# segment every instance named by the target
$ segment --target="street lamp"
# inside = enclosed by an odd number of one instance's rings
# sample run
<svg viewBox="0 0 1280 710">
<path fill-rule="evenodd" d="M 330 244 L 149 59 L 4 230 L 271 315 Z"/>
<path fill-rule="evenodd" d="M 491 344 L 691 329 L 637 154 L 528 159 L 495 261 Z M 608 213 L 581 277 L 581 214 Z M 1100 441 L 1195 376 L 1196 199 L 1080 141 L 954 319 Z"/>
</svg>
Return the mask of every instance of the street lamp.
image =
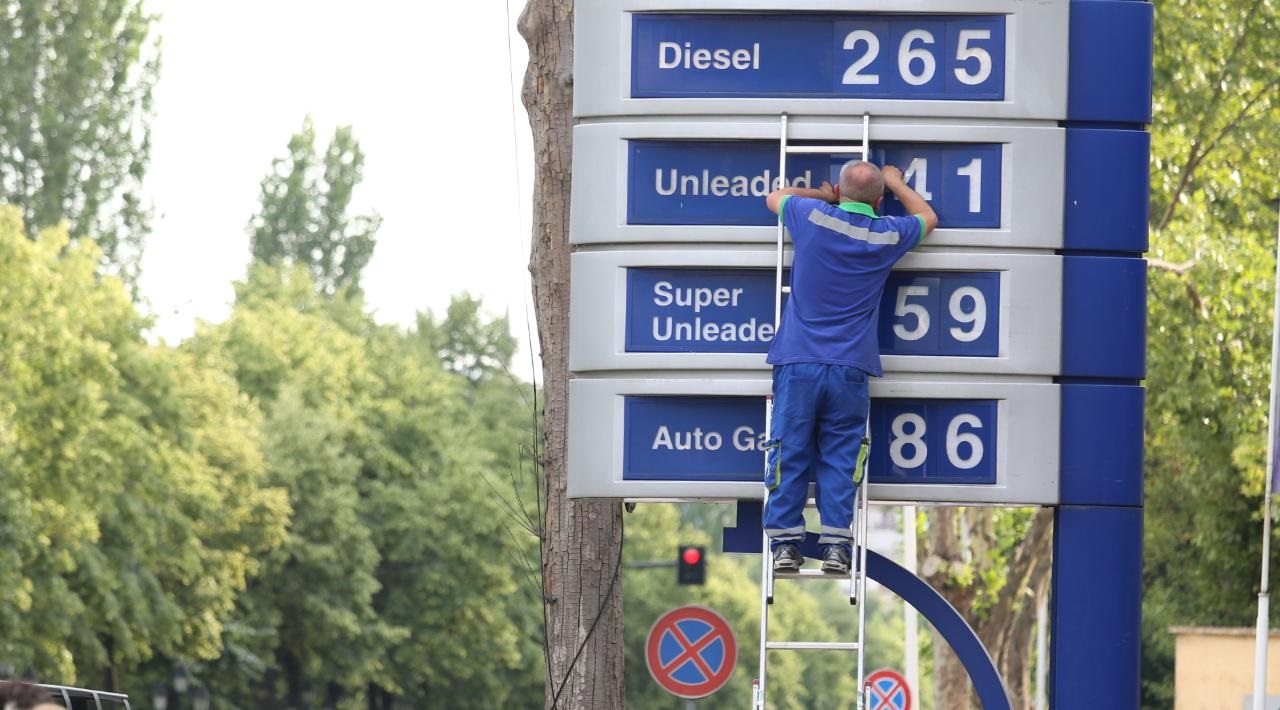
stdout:
<svg viewBox="0 0 1280 710">
<path fill-rule="evenodd" d="M 152 689 L 152 698 L 154 710 L 167 710 L 168 704 L 168 690 L 164 683 L 156 683 Z"/>
<path fill-rule="evenodd" d="M 192 706 L 193 710 L 209 710 L 211 705 L 211 696 L 209 690 L 202 685 L 194 691 L 192 699 Z"/>
</svg>

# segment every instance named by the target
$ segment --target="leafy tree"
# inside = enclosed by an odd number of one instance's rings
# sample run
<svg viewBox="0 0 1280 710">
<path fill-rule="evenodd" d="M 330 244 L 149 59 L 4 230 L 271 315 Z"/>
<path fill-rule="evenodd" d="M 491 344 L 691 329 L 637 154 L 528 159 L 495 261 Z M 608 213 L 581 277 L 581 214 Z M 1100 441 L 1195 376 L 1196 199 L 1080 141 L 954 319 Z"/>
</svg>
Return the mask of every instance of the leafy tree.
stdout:
<svg viewBox="0 0 1280 710">
<path fill-rule="evenodd" d="M 269 476 L 287 488 L 298 512 L 286 546 L 264 561 L 264 575 L 241 600 L 238 627 L 260 629 L 246 644 L 252 659 L 223 658 L 215 672 L 236 690 L 230 700 L 242 708 L 296 701 L 311 688 L 326 706 L 497 708 L 530 691 L 536 650 L 524 628 L 537 601 L 516 593 L 524 574 L 505 550 L 504 512 L 484 482 L 493 462 L 484 452 L 462 393 L 467 381 L 443 371 L 434 357 L 425 357 L 418 336 L 371 323 L 358 296 L 334 300 L 317 291 L 305 268 L 254 266 L 237 291 L 237 305 L 227 322 L 203 329 L 190 347 L 225 359 L 244 389 L 264 408 Z M 311 625 L 300 634 L 294 624 Z"/>
<path fill-rule="evenodd" d="M 207 658 L 219 655 L 223 621 L 255 567 L 255 556 L 279 543 L 289 512 L 284 496 L 264 485 L 256 411 L 221 371 L 185 353 L 147 344 L 140 335 L 146 323 L 134 310 L 120 281 L 94 275 L 102 255 L 88 239 L 70 247 L 67 232 L 52 229 L 29 241 L 17 211 L 8 207 L 0 210 L 0 367 L 0 457 L 5 469 L 6 522 L 1 528 L 6 593 L 0 599 L 0 656 L 20 667 L 31 666 L 47 678 L 120 688 L 126 675 L 154 657 Z"/>
<path fill-rule="evenodd" d="M 1151 236 L 1146 457 L 1146 518 L 1144 587 L 1143 705 L 1152 709 L 1172 703 L 1173 642 L 1166 629 L 1171 625 L 1251 625 L 1259 577 L 1261 493 L 1264 479 L 1274 266 L 1275 196 L 1280 190 L 1274 146 L 1280 141 L 1280 110 L 1273 96 L 1280 81 L 1280 48 L 1272 39 L 1280 28 L 1280 8 L 1264 0 L 1236 3 L 1214 0 L 1158 3 L 1155 48 L 1155 120 L 1152 131 Z"/>
<path fill-rule="evenodd" d="M 361 274 L 372 255 L 381 218 L 377 214 L 348 216 L 354 189 L 363 177 L 364 155 L 349 126 L 337 127 L 324 155 L 317 154 L 315 130 L 308 116 L 301 132 L 294 134 L 288 143 L 288 156 L 273 161 L 272 170 L 262 182 L 259 212 L 250 220 L 251 250 L 254 262 L 305 265 L 321 293 L 333 295 L 345 287 L 358 288 Z"/>
<path fill-rule="evenodd" d="M 444 318 L 438 322 L 431 312 L 419 313 L 416 331 L 425 348 L 436 355 L 445 369 L 463 376 L 473 384 L 488 379 L 508 380 L 512 359 L 519 343 L 510 333 L 510 321 L 506 316 L 486 321 L 481 314 L 481 301 L 465 292 L 452 298 Z"/>
<path fill-rule="evenodd" d="M 151 93 L 158 76 L 158 45 L 149 37 L 154 19 L 144 11 L 142 0 L 0 0 L 0 139 L 0 200 L 19 206 L 28 235 L 34 238 L 39 229 L 67 221 L 73 240 L 93 236 L 108 263 L 130 284 L 136 280 L 149 214 L 140 197 L 141 184 L 150 156 Z"/>
</svg>

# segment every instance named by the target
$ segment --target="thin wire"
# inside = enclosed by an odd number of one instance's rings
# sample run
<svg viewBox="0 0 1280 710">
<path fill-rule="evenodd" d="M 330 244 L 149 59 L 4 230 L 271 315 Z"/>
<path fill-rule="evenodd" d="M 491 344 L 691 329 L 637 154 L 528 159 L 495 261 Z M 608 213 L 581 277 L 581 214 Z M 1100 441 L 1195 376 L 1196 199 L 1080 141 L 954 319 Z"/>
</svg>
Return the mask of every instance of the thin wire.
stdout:
<svg viewBox="0 0 1280 710">
<path fill-rule="evenodd" d="M 517 98 L 515 78 L 512 66 L 514 55 L 513 48 L 510 0 L 504 0 L 504 8 L 506 15 L 505 31 L 507 50 L 507 64 L 509 84 L 508 96 L 511 116 L 511 133 L 513 156 L 515 160 L 514 180 L 516 197 L 523 195 L 523 179 L 520 165 Z M 530 230 L 525 225 L 523 203 L 517 199 L 517 230 L 515 234 L 517 246 L 522 247 L 521 235 L 529 234 Z M 526 324 L 531 323 L 529 295 L 527 288 L 523 294 L 523 305 Z M 526 327 L 527 336 L 535 337 L 537 330 Z M 531 366 L 530 381 L 537 381 L 537 374 Z M 535 343 L 530 341 L 528 346 L 533 353 Z"/>
</svg>

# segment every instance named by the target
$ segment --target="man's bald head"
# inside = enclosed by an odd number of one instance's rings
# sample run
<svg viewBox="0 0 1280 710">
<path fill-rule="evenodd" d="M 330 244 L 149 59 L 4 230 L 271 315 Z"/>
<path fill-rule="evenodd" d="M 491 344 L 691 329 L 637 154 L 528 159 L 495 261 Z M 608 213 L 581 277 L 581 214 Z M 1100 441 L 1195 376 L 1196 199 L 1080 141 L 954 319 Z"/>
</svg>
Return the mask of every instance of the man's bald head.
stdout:
<svg viewBox="0 0 1280 710">
<path fill-rule="evenodd" d="M 880 171 L 874 164 L 864 161 L 849 161 L 842 167 L 839 178 L 840 195 L 842 200 L 848 200 L 865 203 L 874 206 L 884 193 L 884 181 Z"/>
</svg>

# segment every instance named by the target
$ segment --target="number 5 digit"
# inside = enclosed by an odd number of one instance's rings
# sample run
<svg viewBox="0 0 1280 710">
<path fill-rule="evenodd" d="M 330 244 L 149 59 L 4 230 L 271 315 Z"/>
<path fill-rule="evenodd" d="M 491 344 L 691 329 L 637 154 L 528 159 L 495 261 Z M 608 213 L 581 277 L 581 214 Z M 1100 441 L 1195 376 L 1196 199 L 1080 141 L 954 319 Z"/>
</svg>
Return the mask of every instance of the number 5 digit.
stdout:
<svg viewBox="0 0 1280 710">
<path fill-rule="evenodd" d="M 916 319 L 915 328 L 909 330 L 901 323 L 894 323 L 893 332 L 897 338 L 907 341 L 915 341 L 924 337 L 928 332 L 930 325 L 930 316 L 928 311 L 923 305 L 916 303 L 908 303 L 907 299 L 914 296 L 925 297 L 929 296 L 929 288 L 925 286 L 913 286 L 899 286 L 894 311 L 894 315 L 899 318 L 910 315 L 914 315 Z"/>
<path fill-rule="evenodd" d="M 968 42 L 976 40 L 988 40 L 992 37 L 990 30 L 965 29 L 959 32 L 957 52 L 956 58 L 958 63 L 971 59 L 978 59 L 978 67 L 975 73 L 970 74 L 965 66 L 957 66 L 954 70 L 955 75 L 963 84 L 974 85 L 980 84 L 990 76 L 992 69 L 992 59 L 987 50 L 981 47 L 970 47 Z"/>
</svg>

